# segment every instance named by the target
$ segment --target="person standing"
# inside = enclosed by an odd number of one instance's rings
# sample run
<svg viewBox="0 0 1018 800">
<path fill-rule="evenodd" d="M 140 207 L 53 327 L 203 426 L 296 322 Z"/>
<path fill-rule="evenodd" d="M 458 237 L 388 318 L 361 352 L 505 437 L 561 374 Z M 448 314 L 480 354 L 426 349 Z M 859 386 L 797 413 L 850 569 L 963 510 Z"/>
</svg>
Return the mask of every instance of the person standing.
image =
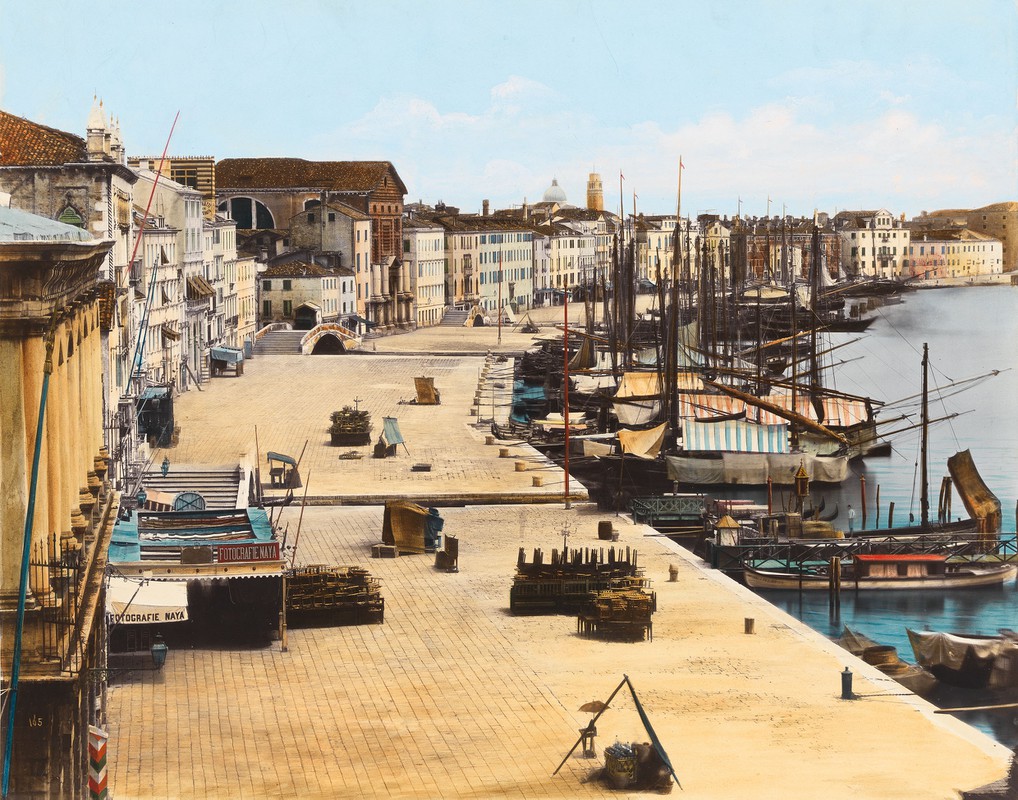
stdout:
<svg viewBox="0 0 1018 800">
<path fill-rule="evenodd" d="M 854 509 L 850 503 L 847 508 L 848 528 L 850 534 L 854 531 L 854 526 L 855 518 L 856 514 Z"/>
</svg>

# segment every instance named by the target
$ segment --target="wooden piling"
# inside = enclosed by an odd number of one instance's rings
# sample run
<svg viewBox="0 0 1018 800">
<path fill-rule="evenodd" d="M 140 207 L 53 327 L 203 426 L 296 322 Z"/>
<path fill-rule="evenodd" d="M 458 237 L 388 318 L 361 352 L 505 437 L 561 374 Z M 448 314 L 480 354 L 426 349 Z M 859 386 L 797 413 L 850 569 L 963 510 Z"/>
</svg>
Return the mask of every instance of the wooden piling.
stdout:
<svg viewBox="0 0 1018 800">
<path fill-rule="evenodd" d="M 860 474 L 861 511 L 861 529 L 866 529 L 867 523 L 866 485 L 865 476 Z"/>
<path fill-rule="evenodd" d="M 889 503 L 888 514 L 888 522 L 887 524 L 888 528 L 893 528 L 893 517 L 894 509 L 895 505 L 893 501 Z"/>
</svg>

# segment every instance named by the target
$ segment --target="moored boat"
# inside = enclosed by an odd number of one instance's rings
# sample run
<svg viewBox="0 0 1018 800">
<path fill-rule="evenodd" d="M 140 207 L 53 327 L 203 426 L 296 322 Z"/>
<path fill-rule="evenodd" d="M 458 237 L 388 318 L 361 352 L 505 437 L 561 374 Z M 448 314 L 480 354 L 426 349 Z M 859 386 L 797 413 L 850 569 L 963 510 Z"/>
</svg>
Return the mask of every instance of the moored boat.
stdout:
<svg viewBox="0 0 1018 800">
<path fill-rule="evenodd" d="M 1018 685 L 1018 637 L 1012 631 L 1003 631 L 997 635 L 957 634 L 934 631 L 915 631 L 906 629 L 917 663 L 923 666 L 942 682 L 959 687 L 976 689 L 1012 687 Z"/>
<path fill-rule="evenodd" d="M 855 554 L 841 575 L 840 584 L 842 590 L 939 590 L 998 586 L 1014 578 L 1018 572 L 1018 564 L 998 563 L 988 565 L 950 562 L 944 554 Z M 785 571 L 757 569 L 747 565 L 744 569 L 744 580 L 751 588 L 786 590 L 812 590 L 829 589 L 832 577 L 822 569 L 807 571 Z"/>
<path fill-rule="evenodd" d="M 923 695 L 930 691 L 936 684 L 937 679 L 932 673 L 920 665 L 907 663 L 898 656 L 896 648 L 879 644 L 864 634 L 850 629 L 846 626 L 837 642 L 850 652 L 876 668 L 916 694 Z"/>
</svg>

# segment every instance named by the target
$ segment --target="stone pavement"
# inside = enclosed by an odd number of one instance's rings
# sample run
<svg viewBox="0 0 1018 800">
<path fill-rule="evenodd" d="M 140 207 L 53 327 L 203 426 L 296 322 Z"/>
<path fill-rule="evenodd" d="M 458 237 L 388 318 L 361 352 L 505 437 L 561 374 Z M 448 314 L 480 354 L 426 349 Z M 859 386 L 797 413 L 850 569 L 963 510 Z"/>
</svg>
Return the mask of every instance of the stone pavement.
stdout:
<svg viewBox="0 0 1018 800">
<path fill-rule="evenodd" d="M 551 777 L 589 717 L 576 710 L 585 702 L 606 697 L 628 674 L 690 798 L 946 798 L 1004 775 L 1009 751 L 903 691 L 900 686 L 652 531 L 581 503 L 521 504 L 522 495 L 553 501 L 556 494 L 529 485 L 532 468 L 551 478 L 556 468 L 525 458 L 526 472 L 515 471 L 515 459 L 500 459 L 468 415 L 483 356 L 433 356 L 429 351 L 463 352 L 464 341 L 483 355 L 492 332 L 446 330 L 425 344 L 415 333 L 389 338 L 385 345 L 403 351 L 355 356 L 265 357 L 248 363 L 243 378 L 223 378 L 178 400 L 181 446 L 167 451 L 172 463 L 227 463 L 253 457 L 255 424 L 261 448 L 297 454 L 308 439 L 301 470 L 320 502 L 381 502 L 386 498 L 466 491 L 491 504 L 442 509 L 446 532 L 460 537 L 460 572 L 436 572 L 430 555 L 371 560 L 370 547 L 381 539 L 381 505 L 316 506 L 284 509 L 280 522 L 292 545 L 301 526 L 296 564 L 359 564 L 381 580 L 386 607 L 384 625 L 289 630 L 286 653 L 279 642 L 262 648 L 173 650 L 162 672 L 129 674 L 110 690 L 110 781 L 115 798 L 384 798 L 558 798 L 627 796 L 588 779 L 602 761 L 573 756 Z M 619 546 L 634 547 L 659 599 L 652 641 L 625 643 L 580 638 L 570 616 L 512 616 L 507 605 L 518 550 L 561 548 L 565 530 L 570 547 L 606 547 L 597 537 L 598 522 L 607 519 L 621 532 Z M 327 442 L 328 412 L 361 396 L 379 426 L 382 413 L 398 416 L 412 456 L 340 462 Z M 647 741 L 630 697 L 623 690 L 598 722 L 598 752 L 614 741 Z M 413 375 L 433 374 L 444 398 L 440 408 L 398 405 L 413 394 Z M 855 674 L 856 701 L 840 700 L 840 673 L 847 664 Z M 409 472 L 415 461 L 432 461 L 432 473 Z M 755 618 L 755 635 L 744 634 L 744 619 Z M 678 567 L 678 581 L 667 581 L 670 564 Z M 503 493 L 515 505 L 496 505 Z"/>
</svg>

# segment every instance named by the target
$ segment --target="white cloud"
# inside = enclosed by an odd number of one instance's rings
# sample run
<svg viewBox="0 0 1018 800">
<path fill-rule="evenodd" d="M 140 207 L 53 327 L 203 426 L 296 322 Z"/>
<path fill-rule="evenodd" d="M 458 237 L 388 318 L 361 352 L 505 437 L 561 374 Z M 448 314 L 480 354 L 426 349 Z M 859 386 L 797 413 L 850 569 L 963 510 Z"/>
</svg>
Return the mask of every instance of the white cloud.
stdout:
<svg viewBox="0 0 1018 800">
<path fill-rule="evenodd" d="M 711 209 L 732 214 L 741 195 L 746 213 L 765 214 L 767 196 L 773 197 L 772 214 L 786 202 L 790 212 L 808 213 L 813 209 L 882 206 L 914 214 L 922 208 L 995 202 L 1012 196 L 1016 173 L 1014 131 L 1004 129 L 1001 120 L 982 120 L 974 128 L 956 128 L 908 110 L 908 104 L 886 91 L 877 103 L 855 113 L 832 118 L 818 117 L 799 97 L 760 105 L 741 115 L 715 110 L 668 129 L 644 118 L 628 126 L 606 125 L 595 116 L 597 109 L 571 106 L 543 84 L 513 75 L 490 90 L 490 104 L 477 114 L 442 110 L 423 97 L 383 97 L 369 113 L 316 142 L 317 158 L 383 158 L 392 160 L 408 184 L 411 197 L 444 201 L 468 209 L 480 208 L 481 198 L 490 198 L 494 208 L 535 200 L 555 176 L 571 201 L 582 204 L 587 174 L 596 166 L 604 178 L 607 197 L 615 195 L 619 169 L 627 176 L 624 194 L 629 207 L 633 190 L 639 192 L 641 209 L 660 214 L 674 209 L 679 155 L 684 159 L 683 210 L 690 213 Z M 822 70 L 803 70 L 800 79 L 823 80 Z"/>
</svg>

